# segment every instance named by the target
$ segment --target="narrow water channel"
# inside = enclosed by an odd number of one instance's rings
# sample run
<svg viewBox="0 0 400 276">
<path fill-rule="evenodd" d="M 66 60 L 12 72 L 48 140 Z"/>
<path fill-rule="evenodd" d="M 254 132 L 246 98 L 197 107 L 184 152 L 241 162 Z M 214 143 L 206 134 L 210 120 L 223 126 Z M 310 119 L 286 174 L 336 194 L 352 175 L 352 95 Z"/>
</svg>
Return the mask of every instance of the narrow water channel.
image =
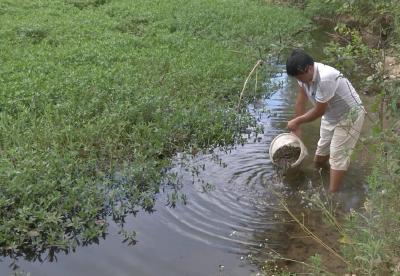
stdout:
<svg viewBox="0 0 400 276">
<path fill-rule="evenodd" d="M 248 143 L 238 146 L 229 153 L 217 152 L 213 154 L 197 156 L 183 167 L 179 166 L 179 159 L 174 170 L 178 175 L 183 185 L 182 191 L 187 195 L 188 201 L 186 205 L 180 204 L 173 208 L 167 206 L 167 194 L 160 195 L 153 213 L 140 212 L 137 216 L 129 219 L 126 226 L 136 231 L 138 243 L 132 247 L 124 244 L 116 226 L 111 225 L 107 237 L 98 244 L 78 248 L 76 252 L 68 255 L 58 254 L 56 262 L 28 262 L 21 259 L 18 263 L 21 271 L 29 272 L 31 276 L 42 275 L 157 275 L 170 276 L 188 275 L 192 276 L 215 275 L 256 275 L 272 249 L 286 256 L 311 254 L 314 244 L 300 237 L 305 235 L 298 231 L 288 217 L 282 210 L 275 194 L 269 188 L 289 196 L 291 208 L 299 212 L 306 209 L 299 195 L 299 190 L 305 190 L 327 181 L 326 174 L 321 178 L 312 168 L 311 160 L 318 137 L 319 127 L 317 121 L 303 128 L 303 140 L 311 154 L 301 170 L 281 181 L 273 181 L 275 174 L 268 155 L 268 147 L 273 138 L 280 133 L 285 132 L 286 123 L 293 115 L 293 108 L 295 97 L 294 83 L 284 74 L 275 77 L 273 81 L 283 84 L 270 97 L 266 97 L 249 107 L 264 128 L 264 133 L 256 136 L 251 132 L 248 137 Z M 354 161 L 337 200 L 344 209 L 358 208 L 362 201 L 364 193 L 363 167 Z M 9 268 L 10 260 L 6 259 L 0 263 L 0 275 L 9 275 L 13 271 Z M 321 221 L 321 214 L 315 213 L 309 216 L 316 222 Z M 198 175 L 194 175 L 188 168 L 200 168 Z M 205 192 L 204 187 L 208 184 L 209 191 Z M 314 230 L 322 232 L 317 226 Z M 331 236 L 325 230 L 324 235 Z"/>
</svg>

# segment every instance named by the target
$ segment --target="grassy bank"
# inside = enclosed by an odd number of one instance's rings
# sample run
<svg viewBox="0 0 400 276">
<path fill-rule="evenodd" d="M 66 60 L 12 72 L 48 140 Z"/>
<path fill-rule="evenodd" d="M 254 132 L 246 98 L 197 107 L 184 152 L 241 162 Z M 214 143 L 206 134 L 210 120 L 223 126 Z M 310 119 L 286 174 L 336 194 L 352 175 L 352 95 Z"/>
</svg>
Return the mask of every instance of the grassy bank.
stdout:
<svg viewBox="0 0 400 276">
<path fill-rule="evenodd" d="M 366 124 L 371 128 L 359 141 L 359 148 L 371 158 L 372 169 L 367 179 L 368 192 L 362 209 L 349 212 L 345 218 L 339 217 L 316 195 L 311 195 L 309 199 L 312 206 L 317 206 L 316 212 L 325 214 L 325 220 L 332 227 L 331 231 L 337 231 L 337 240 L 331 247 L 325 246 L 327 241 L 312 236 L 304 222 L 298 222 L 303 231 L 319 245 L 324 245 L 324 252 L 335 249 L 329 253 L 329 263 L 339 259 L 341 265 L 349 275 L 400 275 L 400 207 L 399 203 L 400 185 L 400 77 L 398 71 L 400 64 L 400 5 L 398 1 L 378 1 L 366 0 L 346 1 L 342 0 L 328 1 L 308 0 L 310 1 L 283 1 L 284 3 L 293 2 L 301 4 L 307 14 L 319 24 L 332 26 L 330 32 L 331 39 L 324 51 L 324 62 L 339 68 L 344 74 L 360 78 L 359 91 L 370 96 L 372 104 L 367 107 L 369 113 Z M 331 265 L 323 262 L 321 256 L 315 255 L 308 262 L 300 264 L 313 275 L 337 275 L 338 271 L 327 268 Z M 292 273 L 283 271 L 281 275 L 295 275 Z M 295 260 L 282 259 L 294 263 Z"/>
<path fill-rule="evenodd" d="M 342 19 L 338 24 L 336 29 L 340 37 L 333 46 L 337 45 L 337 50 L 331 51 L 336 57 L 341 56 L 348 60 L 350 65 L 356 63 L 369 66 L 370 70 L 364 70 L 364 92 L 374 98 L 374 102 L 370 108 L 369 124 L 373 126 L 369 135 L 360 141 L 370 156 L 374 156 L 371 174 L 367 178 L 368 192 L 363 209 L 349 214 L 344 225 L 342 236 L 349 238 L 341 247 L 342 254 L 348 262 L 348 271 L 360 275 L 400 275 L 400 207 L 398 203 L 400 190 L 400 124 L 400 76 L 397 71 L 400 65 L 400 26 L 400 3 L 396 1 L 356 1 L 351 5 L 346 5 L 337 1 L 343 6 L 339 9 Z M 344 18 L 350 15 L 354 15 L 350 22 Z M 343 37 L 349 39 L 348 43 L 343 43 Z"/>
<path fill-rule="evenodd" d="M 205 149 L 235 144 L 239 126 L 235 108 L 244 79 L 257 59 L 265 56 L 267 47 L 280 39 L 290 36 L 304 26 L 305 21 L 299 11 L 268 5 L 261 1 L 168 1 L 52 0 L 30 1 L 16 0 L 0 2 L 0 36 L 1 40 L 0 93 L 0 248 L 3 255 L 22 255 L 34 259 L 44 252 L 52 253 L 96 240 L 107 232 L 107 216 L 111 215 L 118 222 L 128 213 L 136 212 L 140 206 L 150 210 L 171 156 L 178 151 Z M 134 240 L 134 234 L 127 234 L 127 238 Z"/>
</svg>

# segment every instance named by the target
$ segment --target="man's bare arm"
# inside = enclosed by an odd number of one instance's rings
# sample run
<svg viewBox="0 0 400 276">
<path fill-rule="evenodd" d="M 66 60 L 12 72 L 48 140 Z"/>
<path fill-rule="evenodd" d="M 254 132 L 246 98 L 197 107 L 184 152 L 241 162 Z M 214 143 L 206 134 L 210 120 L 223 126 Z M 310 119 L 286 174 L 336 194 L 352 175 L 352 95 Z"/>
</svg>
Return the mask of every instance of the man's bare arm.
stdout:
<svg viewBox="0 0 400 276">
<path fill-rule="evenodd" d="M 295 118 L 288 122 L 288 128 L 292 130 L 294 130 L 298 129 L 300 125 L 304 123 L 313 121 L 318 118 L 322 116 L 325 112 L 328 104 L 324 103 L 316 102 L 316 105 L 311 109 L 302 115 Z"/>
</svg>

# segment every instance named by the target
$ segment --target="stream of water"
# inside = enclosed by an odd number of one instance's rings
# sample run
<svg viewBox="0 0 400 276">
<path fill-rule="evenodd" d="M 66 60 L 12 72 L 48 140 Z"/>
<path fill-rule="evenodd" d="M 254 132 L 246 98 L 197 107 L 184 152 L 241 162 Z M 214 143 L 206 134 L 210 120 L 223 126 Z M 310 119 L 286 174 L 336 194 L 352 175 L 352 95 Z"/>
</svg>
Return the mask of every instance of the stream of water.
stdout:
<svg viewBox="0 0 400 276">
<path fill-rule="evenodd" d="M 264 261 L 269 258 L 269 251 L 274 250 L 286 256 L 300 255 L 309 256 L 316 245 L 298 237 L 303 235 L 293 224 L 279 205 L 278 197 L 271 192 L 271 188 L 288 196 L 290 207 L 298 212 L 307 209 L 299 195 L 301 190 L 306 190 L 318 184 L 326 186 L 327 178 L 326 173 L 321 176 L 312 167 L 311 160 L 319 134 L 318 121 L 304 126 L 302 138 L 310 153 L 302 169 L 287 177 L 282 181 L 274 181 L 274 171 L 268 155 L 268 147 L 273 138 L 280 133 L 284 132 L 288 119 L 292 118 L 295 95 L 294 83 L 288 80 L 286 74 L 275 76 L 273 81 L 282 84 L 273 94 L 260 100 L 249 108 L 264 128 L 264 133 L 257 135 L 250 133 L 246 144 L 238 146 L 228 153 L 218 151 L 208 155 L 199 155 L 189 160 L 185 160 L 185 166 L 180 166 L 179 156 L 174 169 L 183 185 L 182 192 L 187 195 L 188 201 L 186 205 L 179 203 L 175 208 L 167 207 L 167 194 L 160 195 L 153 213 L 140 212 L 137 216 L 128 219 L 126 226 L 136 231 L 138 243 L 133 246 L 126 245 L 116 226 L 111 224 L 107 237 L 98 244 L 78 248 L 76 252 L 67 255 L 59 254 L 55 262 L 29 262 L 22 260 L 17 261 L 21 271 L 28 272 L 32 275 L 158 275 L 169 276 L 188 275 L 192 276 L 215 275 L 257 275 Z M 365 189 L 363 175 L 363 165 L 354 161 L 337 198 L 343 209 L 358 208 L 362 201 Z M 312 217 L 316 231 L 329 237 L 329 232 L 318 227 L 321 218 L 320 214 L 313 213 Z M 13 271 L 9 268 L 10 260 L 5 258 L 0 265 L 0 275 L 9 275 Z M 200 168 L 197 176 L 186 168 Z"/>
</svg>

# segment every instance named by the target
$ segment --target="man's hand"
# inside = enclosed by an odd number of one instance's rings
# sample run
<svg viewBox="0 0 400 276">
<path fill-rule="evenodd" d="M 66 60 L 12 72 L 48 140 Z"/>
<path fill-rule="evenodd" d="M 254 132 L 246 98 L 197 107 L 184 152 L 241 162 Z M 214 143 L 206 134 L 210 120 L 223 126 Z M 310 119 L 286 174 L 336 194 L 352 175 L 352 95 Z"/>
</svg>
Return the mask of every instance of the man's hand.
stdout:
<svg viewBox="0 0 400 276">
<path fill-rule="evenodd" d="M 295 118 L 289 121 L 287 126 L 290 131 L 294 134 L 299 137 L 301 136 L 301 130 L 299 122 L 298 117 Z"/>
<path fill-rule="evenodd" d="M 292 130 L 291 133 L 292 133 L 298 137 L 300 138 L 301 136 L 301 129 L 299 126 L 296 130 Z"/>
<path fill-rule="evenodd" d="M 304 123 L 310 122 L 320 117 L 324 114 L 328 104 L 327 103 L 323 103 L 317 102 L 315 106 L 304 114 L 296 117 L 293 119 L 289 121 L 287 126 L 289 130 L 290 130 L 297 135 L 298 134 L 300 134 L 300 125 Z"/>
</svg>

